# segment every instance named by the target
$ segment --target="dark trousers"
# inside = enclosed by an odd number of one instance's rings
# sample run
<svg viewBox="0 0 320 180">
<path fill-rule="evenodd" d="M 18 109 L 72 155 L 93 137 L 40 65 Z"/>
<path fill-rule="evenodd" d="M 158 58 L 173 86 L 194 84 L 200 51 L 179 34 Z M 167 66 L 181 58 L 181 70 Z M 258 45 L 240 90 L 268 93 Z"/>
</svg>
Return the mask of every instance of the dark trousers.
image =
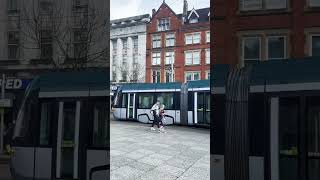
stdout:
<svg viewBox="0 0 320 180">
<path fill-rule="evenodd" d="M 159 121 L 160 121 L 160 117 L 156 115 L 154 115 L 154 119 L 152 125 L 153 128 L 155 124 L 156 124 L 158 128 L 160 128 Z"/>
</svg>

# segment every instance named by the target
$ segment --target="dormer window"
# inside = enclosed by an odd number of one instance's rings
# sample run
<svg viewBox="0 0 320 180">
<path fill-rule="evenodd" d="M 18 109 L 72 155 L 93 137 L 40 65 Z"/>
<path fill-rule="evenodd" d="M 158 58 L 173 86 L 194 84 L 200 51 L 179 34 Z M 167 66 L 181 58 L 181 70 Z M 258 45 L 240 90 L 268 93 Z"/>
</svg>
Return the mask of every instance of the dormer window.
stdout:
<svg viewBox="0 0 320 180">
<path fill-rule="evenodd" d="M 189 20 L 189 23 L 198 23 L 198 18 L 193 18 Z"/>
<path fill-rule="evenodd" d="M 161 18 L 163 19 L 159 19 L 158 22 L 158 31 L 165 31 L 170 29 L 170 22 L 169 18 Z"/>
<path fill-rule="evenodd" d="M 193 8 L 188 17 L 189 23 L 198 23 L 199 21 L 199 15 L 195 9 Z"/>
</svg>

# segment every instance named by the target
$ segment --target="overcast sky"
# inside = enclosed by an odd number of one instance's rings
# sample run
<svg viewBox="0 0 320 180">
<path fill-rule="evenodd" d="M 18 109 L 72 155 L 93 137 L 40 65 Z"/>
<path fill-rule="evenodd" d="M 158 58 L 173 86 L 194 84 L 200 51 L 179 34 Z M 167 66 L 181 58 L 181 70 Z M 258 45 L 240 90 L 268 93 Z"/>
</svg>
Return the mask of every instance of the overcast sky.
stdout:
<svg viewBox="0 0 320 180">
<path fill-rule="evenodd" d="M 110 15 L 111 20 L 116 19 L 124 18 L 132 16 L 140 15 L 145 14 L 150 14 L 151 16 L 152 9 L 156 9 L 157 10 L 161 4 L 162 4 L 163 0 L 111 0 L 110 3 L 111 8 Z M 211 6 L 210 5 L 210 0 L 188 0 L 188 8 L 190 11 L 193 7 L 197 9 L 207 7 Z M 177 14 L 182 13 L 183 7 L 183 1 L 185 0 L 166 0 L 166 2 Z"/>
</svg>

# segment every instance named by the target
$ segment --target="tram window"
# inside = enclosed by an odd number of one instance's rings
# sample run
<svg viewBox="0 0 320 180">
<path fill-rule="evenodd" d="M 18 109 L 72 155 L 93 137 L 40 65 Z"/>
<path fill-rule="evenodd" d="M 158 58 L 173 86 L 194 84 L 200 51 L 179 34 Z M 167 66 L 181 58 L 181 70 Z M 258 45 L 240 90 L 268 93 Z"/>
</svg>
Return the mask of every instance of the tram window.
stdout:
<svg viewBox="0 0 320 180">
<path fill-rule="evenodd" d="M 280 179 L 289 179 L 296 180 L 298 176 L 297 171 L 298 173 L 298 131 L 299 105 L 299 98 L 280 98 L 279 117 L 279 140 L 280 160 L 279 158 Z"/>
<path fill-rule="evenodd" d="M 213 98 L 213 103 L 214 107 L 213 111 L 212 128 L 211 132 L 212 136 L 212 150 L 213 154 L 218 154 L 223 155 L 225 152 L 225 96 L 223 95 L 214 95 Z"/>
<path fill-rule="evenodd" d="M 40 126 L 40 140 L 39 144 L 42 145 L 50 145 L 51 143 L 51 126 L 52 120 L 54 116 L 54 103 L 50 103 L 46 102 L 41 104 L 41 109 Z"/>
<path fill-rule="evenodd" d="M 249 130 L 250 154 L 252 156 L 263 156 L 264 154 L 264 135 L 265 129 L 264 124 L 266 112 L 265 113 L 264 99 L 264 95 L 251 94 L 249 97 L 249 101 L 248 110 L 249 114 L 248 115 Z"/>
<path fill-rule="evenodd" d="M 152 93 L 140 93 L 139 96 L 139 109 L 147 109 L 151 108 L 154 102 L 154 94 Z"/>
<path fill-rule="evenodd" d="M 98 103 L 94 105 L 93 110 L 93 140 L 92 140 L 94 148 L 95 147 L 106 147 L 107 145 L 107 131 L 108 127 L 107 118 L 107 113 L 106 108 L 107 110 L 107 104 L 105 103 Z"/>
<path fill-rule="evenodd" d="M 122 94 L 122 100 L 121 107 L 123 108 L 127 107 L 127 101 L 128 103 L 127 96 L 128 98 L 127 94 Z"/>
<path fill-rule="evenodd" d="M 193 111 L 194 109 L 194 92 L 188 92 L 188 111 Z"/>
<path fill-rule="evenodd" d="M 36 94 L 30 94 L 30 96 L 26 101 L 25 108 L 24 106 L 23 112 L 20 118 L 21 118 L 22 124 L 21 122 L 21 126 L 18 131 L 19 131 L 19 138 L 15 140 L 17 141 L 14 143 L 18 143 L 20 145 L 34 145 L 35 142 L 34 141 L 35 131 L 34 131 L 36 123 L 38 111 L 37 106 Z"/>
<path fill-rule="evenodd" d="M 175 108 L 174 105 L 174 93 L 159 93 L 157 96 L 157 100 L 159 100 L 163 105 L 164 103 L 165 109 L 170 110 L 174 109 Z"/>
</svg>

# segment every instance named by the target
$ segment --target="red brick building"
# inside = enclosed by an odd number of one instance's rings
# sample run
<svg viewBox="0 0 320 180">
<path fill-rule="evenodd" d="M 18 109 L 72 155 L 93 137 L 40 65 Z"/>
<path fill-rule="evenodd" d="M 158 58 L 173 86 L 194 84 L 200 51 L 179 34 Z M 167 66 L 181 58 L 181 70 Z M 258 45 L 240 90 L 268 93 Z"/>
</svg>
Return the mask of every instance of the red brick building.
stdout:
<svg viewBox="0 0 320 180">
<path fill-rule="evenodd" d="M 178 82 L 184 82 L 188 80 L 193 80 L 208 79 L 210 76 L 210 26 L 209 22 L 210 12 L 209 8 L 188 10 L 187 0 L 184 0 L 183 14 L 177 14 L 164 2 L 157 11 L 153 10 L 152 18 L 147 26 L 147 37 L 146 76 L 146 82 L 171 82 L 172 80 Z"/>
<path fill-rule="evenodd" d="M 213 59 L 213 64 L 237 64 L 242 65 L 254 61 L 276 59 L 299 58 L 310 56 L 320 56 L 320 0 L 211 0 L 214 16 L 211 17 L 212 21 L 211 27 L 214 27 L 213 34 L 214 38 L 213 43 L 214 50 Z"/>
</svg>

